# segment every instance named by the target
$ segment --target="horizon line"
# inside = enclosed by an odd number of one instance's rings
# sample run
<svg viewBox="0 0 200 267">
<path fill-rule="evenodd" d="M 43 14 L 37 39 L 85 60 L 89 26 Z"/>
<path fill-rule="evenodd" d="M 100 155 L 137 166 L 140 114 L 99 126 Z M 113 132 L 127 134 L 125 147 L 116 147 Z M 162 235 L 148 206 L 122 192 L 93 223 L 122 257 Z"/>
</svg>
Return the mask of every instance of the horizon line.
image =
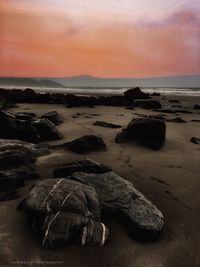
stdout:
<svg viewBox="0 0 200 267">
<path fill-rule="evenodd" d="M 82 75 L 64 76 L 60 76 L 62 77 L 56 76 L 55 77 L 49 76 L 0 76 L 0 79 L 5 78 L 24 78 L 41 79 L 59 79 L 76 78 L 80 78 L 80 77 L 84 78 L 89 77 L 87 78 L 105 79 L 147 79 L 160 78 L 164 78 L 181 77 L 185 77 L 189 76 L 191 77 L 196 76 L 200 76 L 200 72 L 199 74 L 192 74 L 180 75 L 182 74 L 174 75 L 158 76 L 154 76 L 136 77 L 107 77 L 95 76 L 84 74 L 86 75 Z"/>
</svg>

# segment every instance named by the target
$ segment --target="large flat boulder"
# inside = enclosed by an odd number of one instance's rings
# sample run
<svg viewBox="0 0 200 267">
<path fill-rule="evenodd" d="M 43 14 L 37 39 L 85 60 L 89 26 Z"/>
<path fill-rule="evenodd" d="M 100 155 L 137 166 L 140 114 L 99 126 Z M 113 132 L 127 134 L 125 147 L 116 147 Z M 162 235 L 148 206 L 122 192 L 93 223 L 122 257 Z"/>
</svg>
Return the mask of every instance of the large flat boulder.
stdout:
<svg viewBox="0 0 200 267">
<path fill-rule="evenodd" d="M 164 145 L 166 132 L 166 125 L 164 120 L 155 119 L 147 118 L 140 118 L 138 119 L 134 119 L 130 122 L 126 128 L 122 130 L 122 132 L 117 135 L 115 139 L 116 144 L 117 143 L 130 142 L 135 142 L 143 145 L 152 149 L 157 150 L 161 148 Z"/>
<path fill-rule="evenodd" d="M 157 238 L 161 232 L 163 228 L 164 223 L 162 214 L 151 202 L 146 199 L 144 195 L 137 190 L 130 182 L 122 178 L 116 173 L 112 171 L 101 174 L 88 173 L 82 172 L 75 172 L 69 176 L 67 178 L 91 185 L 96 189 L 98 196 L 100 202 L 102 206 L 102 210 L 107 213 L 115 215 L 124 225 L 127 229 L 131 237 L 138 240 L 153 240 Z"/>
</svg>

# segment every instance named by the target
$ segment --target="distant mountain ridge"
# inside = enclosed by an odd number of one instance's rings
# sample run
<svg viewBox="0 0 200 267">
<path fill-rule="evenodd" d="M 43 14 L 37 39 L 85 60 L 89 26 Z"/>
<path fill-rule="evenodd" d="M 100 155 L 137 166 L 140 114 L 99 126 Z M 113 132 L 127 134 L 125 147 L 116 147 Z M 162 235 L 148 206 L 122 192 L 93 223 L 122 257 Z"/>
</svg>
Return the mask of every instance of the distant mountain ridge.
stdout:
<svg viewBox="0 0 200 267">
<path fill-rule="evenodd" d="M 161 87 L 184 88 L 200 88 L 200 75 L 175 76 L 162 77 L 142 78 L 105 78 L 95 77 L 87 75 L 80 76 L 76 76 L 63 78 L 50 78 L 52 77 L 44 78 L 15 78 L 9 77 L 5 78 L 0 76 L 0 86 L 7 85 L 15 86 L 44 87 L 58 88 L 59 87 L 75 87 L 105 88 L 112 88 L 133 87 L 138 86 L 148 88 L 155 87 Z"/>
<path fill-rule="evenodd" d="M 63 85 L 54 81 L 50 79 L 43 78 L 39 79 L 33 78 L 22 78 L 4 77 L 0 77 L 0 86 L 13 86 L 18 87 L 16 86 L 34 87 L 49 87 L 56 88 L 63 87 Z"/>
</svg>

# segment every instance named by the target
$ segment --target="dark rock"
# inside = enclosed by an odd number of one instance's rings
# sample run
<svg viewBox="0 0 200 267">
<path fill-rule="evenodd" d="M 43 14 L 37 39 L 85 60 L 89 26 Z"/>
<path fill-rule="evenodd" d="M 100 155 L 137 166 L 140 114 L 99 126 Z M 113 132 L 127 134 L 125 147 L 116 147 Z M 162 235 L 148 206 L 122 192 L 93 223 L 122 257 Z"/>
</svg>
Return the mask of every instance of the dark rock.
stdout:
<svg viewBox="0 0 200 267">
<path fill-rule="evenodd" d="M 179 110 L 175 110 L 176 113 L 181 113 L 188 114 L 192 114 L 192 112 L 188 110 L 182 109 L 184 110 L 181 109 Z"/>
<path fill-rule="evenodd" d="M 195 104 L 193 108 L 194 109 L 198 109 L 199 110 L 200 109 L 200 105 L 199 104 Z"/>
<path fill-rule="evenodd" d="M 0 191 L 3 192 L 9 191 L 20 187 L 23 187 L 25 183 L 25 181 L 34 179 L 39 178 L 39 176 L 36 172 L 32 166 L 27 166 L 25 167 L 21 166 L 17 168 L 13 168 L 12 170 L 4 170 L 0 171 Z"/>
<path fill-rule="evenodd" d="M 181 103 L 179 102 L 181 101 L 172 99 L 168 101 L 170 102 L 168 103 Z"/>
<path fill-rule="evenodd" d="M 28 197 L 23 202 L 23 208 L 27 213 L 34 224 L 30 227 L 40 234 L 42 241 L 44 247 L 52 247 L 69 244 L 76 235 L 78 241 L 83 245 L 98 246 L 104 245 L 104 244 L 108 237 L 108 230 L 106 226 L 101 223 L 99 203 L 97 194 L 94 187 L 80 183 L 79 182 L 66 179 L 47 179 L 37 183 L 29 193 Z"/>
<path fill-rule="evenodd" d="M 172 109 L 161 109 L 163 110 L 157 109 L 152 110 L 158 112 L 159 112 L 163 111 L 161 112 L 166 113 L 175 114 L 176 112 L 176 110 Z"/>
<path fill-rule="evenodd" d="M 62 135 L 57 129 L 54 124 L 47 119 L 43 119 L 45 118 L 41 119 L 40 119 L 32 121 L 31 125 L 36 129 L 39 134 L 40 138 L 43 140 L 58 140 L 62 139 Z"/>
<path fill-rule="evenodd" d="M 161 114 L 159 115 L 150 115 L 146 117 L 154 119 L 164 120 L 165 121 L 166 120 L 164 116 L 166 116 Z"/>
<path fill-rule="evenodd" d="M 89 114 L 92 116 L 96 117 L 97 116 L 101 116 L 98 114 Z"/>
<path fill-rule="evenodd" d="M 131 183 L 121 177 L 113 171 L 111 171 L 101 174 L 88 173 L 80 172 L 75 172 L 66 178 L 85 183 L 91 185 L 96 189 L 103 211 L 111 215 L 112 214 L 118 217 L 127 229 L 131 237 L 135 239 L 142 240 L 152 240 L 156 239 L 159 235 L 163 228 L 163 216 L 161 212 L 149 201 L 137 190 L 135 189 Z"/>
<path fill-rule="evenodd" d="M 135 103 L 135 107 L 139 107 L 145 109 L 161 109 L 162 107 L 162 106 L 158 101 L 154 100 L 147 100 L 145 101 L 136 101 Z"/>
<path fill-rule="evenodd" d="M 135 99 L 145 99 L 149 98 L 149 94 L 142 92 L 140 88 L 138 87 L 134 88 L 128 90 L 124 92 L 125 97 Z"/>
<path fill-rule="evenodd" d="M 15 116 L 14 115 L 7 112 L 0 112 L 0 124 L 1 128 L 0 133 L 0 138 L 17 139 L 24 141 L 36 143 L 38 143 L 40 139 L 37 131 L 27 122 L 21 120 L 17 120 Z"/>
<path fill-rule="evenodd" d="M 0 151 L 0 168 L 8 168 L 20 165 L 27 165 L 31 164 L 36 161 L 36 157 L 29 155 L 27 157 L 27 153 L 23 152 L 25 151 L 15 150 L 3 150 L 5 151 Z"/>
<path fill-rule="evenodd" d="M 28 88 L 26 88 L 24 92 L 26 95 L 31 96 L 35 96 L 36 92 L 32 89 Z"/>
<path fill-rule="evenodd" d="M 56 146 L 57 147 L 65 147 L 70 150 L 76 153 L 80 154 L 84 154 L 95 151 L 101 151 L 106 150 L 106 146 L 102 138 L 94 135 L 86 135 L 82 137 L 81 137 L 70 142 L 66 143 Z"/>
<path fill-rule="evenodd" d="M 108 128 L 122 128 L 122 126 L 116 124 L 104 122 L 102 121 L 97 121 L 94 123 L 94 125 L 99 126 L 100 126 Z"/>
<path fill-rule="evenodd" d="M 24 152 L 26 155 L 26 157 L 29 157 L 31 162 L 35 157 L 35 159 L 40 156 L 50 153 L 50 151 L 47 145 L 37 145 L 30 143 L 25 142 L 17 140 L 1 139 L 0 140 L 0 153 L 6 152 L 9 151 Z"/>
<path fill-rule="evenodd" d="M 179 117 L 177 117 L 173 119 L 167 119 L 168 122 L 183 123 L 185 123 L 187 122 L 183 119 Z"/>
<path fill-rule="evenodd" d="M 87 159 L 82 159 L 84 160 L 79 160 L 66 164 L 61 167 L 54 170 L 54 177 L 60 178 L 58 177 L 64 177 L 68 176 L 73 173 L 76 172 L 96 173 L 104 173 L 112 170 L 112 168 L 101 164 L 93 160 Z"/>
<path fill-rule="evenodd" d="M 25 186 L 24 185 L 25 178 L 24 175 L 23 177 L 21 172 L 17 172 L 16 170 L 12 171 L 4 170 L 5 171 L 0 171 L 0 192 L 4 192 L 12 190 L 17 188 Z"/>
<path fill-rule="evenodd" d="M 125 108 L 129 110 L 134 110 L 135 106 L 134 108 L 134 104 L 131 105 L 127 107 Z"/>
<path fill-rule="evenodd" d="M 200 138 L 192 137 L 191 140 L 192 143 L 200 145 Z"/>
<path fill-rule="evenodd" d="M 39 177 L 35 170 L 35 166 L 34 164 L 37 158 L 38 157 L 45 154 L 50 151 L 43 146 L 35 145 L 30 143 L 26 143 L 21 141 L 4 139 L 0 139 L 0 170 L 1 168 L 0 175 L 0 199 L 9 199 L 12 195 L 11 190 L 24 186 L 24 182 L 30 179 L 34 179 Z"/>
<path fill-rule="evenodd" d="M 12 136 L 8 138 L 10 138 L 17 139 L 28 142 L 37 143 L 40 141 L 40 137 L 38 132 L 30 123 L 25 121 L 26 122 L 19 120 L 15 120 L 12 124 Z"/>
<path fill-rule="evenodd" d="M 200 120 L 196 119 L 194 119 L 190 121 L 194 122 L 200 122 Z"/>
<path fill-rule="evenodd" d="M 5 99 L 4 98 L 0 96 L 0 111 L 5 107 L 6 103 Z"/>
<path fill-rule="evenodd" d="M 153 149 L 156 150 L 160 149 L 163 145 L 165 141 L 166 126 L 164 121 L 163 120 L 153 119 L 144 119 L 146 118 L 140 119 L 141 118 L 137 119 L 134 119 L 128 124 L 127 128 L 122 131 L 121 133 L 116 136 L 115 142 L 117 143 L 126 142 L 126 141 L 131 142 L 136 142 Z"/>
<path fill-rule="evenodd" d="M 19 197 L 19 195 L 16 191 L 12 190 L 10 191 L 0 192 L 0 202 L 3 201 L 8 201 L 12 200 L 20 198 Z"/>
<path fill-rule="evenodd" d="M 43 114 L 41 118 L 45 118 L 47 119 L 56 125 L 57 125 L 61 124 L 64 120 L 62 116 L 56 111 L 53 111 Z"/>
<path fill-rule="evenodd" d="M 155 92 L 150 95 L 152 96 L 162 96 L 160 95 L 162 94 L 158 93 Z"/>
<path fill-rule="evenodd" d="M 20 120 L 31 121 L 35 116 L 36 118 L 36 114 L 35 113 L 25 112 L 19 112 L 15 114 L 15 117 Z"/>
<path fill-rule="evenodd" d="M 173 105 L 170 107 L 175 108 L 182 108 L 182 105 L 178 105 L 180 104 L 176 105 Z"/>
<path fill-rule="evenodd" d="M 124 129 L 116 135 L 115 140 L 116 143 L 123 143 L 127 142 L 128 138 L 127 134 L 126 133 L 126 129 Z"/>
</svg>

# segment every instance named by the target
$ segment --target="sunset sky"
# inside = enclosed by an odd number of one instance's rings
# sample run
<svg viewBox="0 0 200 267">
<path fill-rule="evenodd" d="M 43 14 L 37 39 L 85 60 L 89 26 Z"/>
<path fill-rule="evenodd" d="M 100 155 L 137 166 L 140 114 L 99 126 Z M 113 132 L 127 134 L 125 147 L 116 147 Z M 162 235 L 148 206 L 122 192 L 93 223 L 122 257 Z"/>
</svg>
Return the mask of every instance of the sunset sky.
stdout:
<svg viewBox="0 0 200 267">
<path fill-rule="evenodd" d="M 0 0 L 0 76 L 46 77 L 63 77 L 79 75 L 89 75 L 103 77 L 142 77 L 196 74 L 200 74 L 200 0 L 95 0 Z"/>
</svg>

